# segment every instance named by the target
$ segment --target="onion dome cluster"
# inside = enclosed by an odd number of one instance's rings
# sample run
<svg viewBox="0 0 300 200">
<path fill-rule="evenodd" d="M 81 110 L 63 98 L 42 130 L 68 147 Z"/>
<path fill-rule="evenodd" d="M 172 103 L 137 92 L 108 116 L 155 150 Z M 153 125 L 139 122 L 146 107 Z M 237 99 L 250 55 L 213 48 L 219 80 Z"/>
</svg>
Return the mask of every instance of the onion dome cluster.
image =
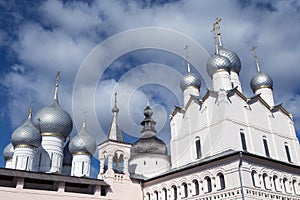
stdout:
<svg viewBox="0 0 300 200">
<path fill-rule="evenodd" d="M 180 87 L 183 92 L 186 88 L 193 87 L 199 89 L 201 87 L 201 83 L 200 79 L 193 73 L 189 72 L 188 73 L 184 75 L 180 82 Z"/>
<path fill-rule="evenodd" d="M 38 111 L 38 112 L 34 117 L 33 122 L 35 126 L 39 129 L 41 133 L 54 133 L 62 136 L 65 138 L 71 133 L 73 126 L 72 120 L 70 116 L 65 110 L 61 108 L 57 99 L 55 98 L 49 105 L 45 107 Z"/>
<path fill-rule="evenodd" d="M 14 150 L 14 145 L 13 147 L 12 143 L 10 143 L 4 148 L 3 153 L 3 158 L 4 156 L 5 160 L 9 160 L 13 158 Z"/>
<path fill-rule="evenodd" d="M 141 138 L 134 143 L 131 148 L 131 153 L 134 154 L 146 153 L 155 154 L 167 155 L 167 149 L 166 145 L 163 141 L 156 137 L 156 133 L 155 126 L 156 122 L 152 119 L 153 112 L 149 105 L 147 106 L 144 111 L 144 115 L 145 117 L 143 121 L 141 123 L 143 126 L 142 134 Z"/>
<path fill-rule="evenodd" d="M 91 154 L 91 155 L 95 152 L 96 148 L 96 143 L 94 139 L 88 133 L 86 127 L 86 122 L 84 121 L 81 131 L 74 137 L 71 140 L 69 145 L 69 149 L 72 154 L 80 153 L 84 153 Z"/>
<path fill-rule="evenodd" d="M 40 146 L 42 139 L 40 132 L 33 124 L 32 121 L 32 114 L 31 111 L 27 120 L 26 120 L 24 124 L 23 124 L 12 133 L 11 139 L 11 143 L 12 143 L 14 147 L 16 147 L 20 145 L 25 145 L 34 147 L 38 148 Z"/>
<path fill-rule="evenodd" d="M 259 89 L 262 88 L 268 88 L 273 89 L 273 82 L 271 78 L 271 77 L 264 73 L 260 71 L 258 71 L 252 78 L 250 84 L 251 87 L 254 93 Z"/>
</svg>

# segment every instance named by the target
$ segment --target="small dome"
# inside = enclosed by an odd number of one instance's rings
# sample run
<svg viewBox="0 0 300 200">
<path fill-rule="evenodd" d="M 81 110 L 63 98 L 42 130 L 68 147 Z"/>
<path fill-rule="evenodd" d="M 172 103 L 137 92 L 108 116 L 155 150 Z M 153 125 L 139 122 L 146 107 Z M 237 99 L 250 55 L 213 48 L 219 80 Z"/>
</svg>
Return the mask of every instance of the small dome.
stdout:
<svg viewBox="0 0 300 200">
<path fill-rule="evenodd" d="M 119 112 L 119 108 L 116 106 L 115 105 L 112 109 L 112 112 L 114 112 L 118 113 Z"/>
<path fill-rule="evenodd" d="M 228 58 L 231 63 L 231 69 L 229 70 L 236 72 L 238 75 L 241 69 L 241 62 L 239 58 L 236 53 L 221 46 L 219 48 L 219 53 L 220 55 L 225 57 Z"/>
<path fill-rule="evenodd" d="M 259 89 L 262 88 L 268 88 L 273 89 L 273 82 L 271 78 L 271 77 L 264 73 L 260 71 L 258 72 L 253 76 L 251 80 L 250 85 L 253 91 L 254 92 Z"/>
<path fill-rule="evenodd" d="M 188 73 L 184 75 L 180 82 L 180 87 L 182 91 L 189 87 L 194 87 L 198 89 L 199 89 L 201 85 L 201 81 L 200 80 L 194 73 L 188 72 Z"/>
<path fill-rule="evenodd" d="M 72 120 L 70 116 L 66 111 L 61 108 L 57 100 L 58 99 L 53 99 L 52 103 L 46 107 L 45 107 L 38 111 L 33 120 L 34 125 L 42 132 L 40 133 L 53 133 L 60 134 L 65 138 L 71 133 L 73 126 Z"/>
<path fill-rule="evenodd" d="M 13 145 L 15 147 L 19 145 L 27 145 L 35 147 L 39 147 L 41 143 L 42 139 L 41 135 L 38 129 L 34 126 L 32 122 L 31 117 L 29 117 L 23 125 L 22 125 L 14 131 L 11 137 L 11 142 Z"/>
<path fill-rule="evenodd" d="M 167 149 L 166 145 L 163 141 L 154 136 L 146 138 L 141 138 L 132 145 L 131 150 L 132 154 L 146 153 L 155 154 L 167 155 Z"/>
<path fill-rule="evenodd" d="M 5 159 L 5 160 L 9 160 L 13 158 L 14 150 L 14 145 L 13 147 L 12 143 L 10 143 L 4 148 L 3 153 L 3 155 Z"/>
<path fill-rule="evenodd" d="M 64 146 L 63 155 L 63 165 L 72 165 L 72 155 L 69 149 L 69 146 L 70 142 L 68 141 L 66 145 Z"/>
<path fill-rule="evenodd" d="M 72 154 L 81 152 L 86 153 L 92 154 L 95 152 L 96 148 L 96 143 L 94 139 L 88 133 L 86 129 L 85 122 L 81 130 L 75 137 L 71 139 L 69 146 L 69 149 Z"/>
<path fill-rule="evenodd" d="M 207 71 L 210 76 L 212 76 L 215 72 L 219 70 L 223 70 L 230 71 L 231 67 L 231 63 L 229 59 L 223 56 L 217 54 L 213 54 L 208 60 L 206 66 Z"/>
</svg>

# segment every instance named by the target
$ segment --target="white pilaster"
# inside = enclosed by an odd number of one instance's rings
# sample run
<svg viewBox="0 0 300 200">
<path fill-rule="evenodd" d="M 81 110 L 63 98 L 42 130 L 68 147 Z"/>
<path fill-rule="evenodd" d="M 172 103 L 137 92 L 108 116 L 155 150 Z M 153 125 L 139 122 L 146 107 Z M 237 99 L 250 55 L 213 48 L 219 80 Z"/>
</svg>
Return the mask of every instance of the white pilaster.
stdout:
<svg viewBox="0 0 300 200">
<path fill-rule="evenodd" d="M 242 89 L 240 79 L 239 81 L 239 76 L 236 72 L 232 71 L 230 73 L 230 77 L 231 83 L 234 89 L 236 86 L 238 90 L 242 93 Z"/>
</svg>

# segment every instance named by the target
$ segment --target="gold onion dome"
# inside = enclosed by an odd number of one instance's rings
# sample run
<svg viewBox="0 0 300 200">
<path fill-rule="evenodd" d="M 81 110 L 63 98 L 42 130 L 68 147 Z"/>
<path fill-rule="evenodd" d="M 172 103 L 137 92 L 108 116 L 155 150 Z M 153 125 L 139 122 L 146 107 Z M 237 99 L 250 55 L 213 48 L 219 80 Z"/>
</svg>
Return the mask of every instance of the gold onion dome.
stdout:
<svg viewBox="0 0 300 200">
<path fill-rule="evenodd" d="M 20 145 L 25 145 L 33 147 L 37 147 L 36 148 L 40 146 L 42 139 L 40 132 L 33 124 L 32 121 L 32 111 L 30 108 L 30 113 L 28 118 L 25 122 L 24 124 L 23 124 L 12 133 L 11 139 L 11 143 L 12 143 L 14 147 L 16 147 Z"/>
</svg>

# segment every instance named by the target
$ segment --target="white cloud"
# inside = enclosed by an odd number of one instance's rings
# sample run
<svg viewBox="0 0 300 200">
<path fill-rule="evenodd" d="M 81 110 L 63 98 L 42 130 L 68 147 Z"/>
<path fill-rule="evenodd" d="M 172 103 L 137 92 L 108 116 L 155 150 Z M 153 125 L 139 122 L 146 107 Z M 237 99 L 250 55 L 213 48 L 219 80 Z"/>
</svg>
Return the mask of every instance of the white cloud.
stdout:
<svg viewBox="0 0 300 200">
<path fill-rule="evenodd" d="M 214 48 L 212 35 L 210 31 L 213 20 L 217 17 L 222 17 L 221 29 L 224 46 L 237 52 L 241 58 L 243 66 L 241 77 L 244 92 L 248 95 L 252 94 L 249 85 L 250 78 L 255 72 L 254 60 L 249 50 L 254 43 L 258 45 L 258 54 L 263 70 L 272 76 L 274 82 L 275 102 L 284 101 L 289 111 L 293 112 L 297 123 L 300 116 L 296 106 L 299 101 L 296 89 L 300 87 L 300 82 L 295 81 L 291 84 L 290 80 L 297 80 L 300 74 L 299 62 L 300 42 L 298 38 L 300 28 L 297 24 L 300 16 L 296 8 L 300 6 L 298 1 L 269 1 L 277 11 L 273 12 L 255 7 L 253 3 L 242 8 L 237 1 L 202 1 L 188 0 L 169 3 L 161 5 L 141 7 L 136 1 L 130 1 L 126 4 L 119 1 L 96 1 L 90 4 L 75 1 L 64 4 L 59 1 L 53 1 L 47 0 L 36 10 L 41 13 L 40 22 L 30 19 L 26 19 L 26 23 L 19 24 L 18 31 L 18 38 L 11 47 L 16 54 L 19 64 L 12 67 L 14 71 L 5 75 L 4 84 L 9 88 L 12 99 L 9 104 L 12 124 L 15 127 L 22 117 L 19 112 L 25 112 L 30 102 L 34 99 L 36 109 L 49 103 L 52 95 L 55 74 L 58 69 L 62 70 L 60 99 L 64 108 L 71 112 L 72 88 L 76 73 L 83 60 L 96 45 L 112 34 L 138 27 L 155 26 L 173 29 L 184 33 L 192 37 L 212 53 Z M 98 117 L 106 128 L 110 122 L 110 114 L 112 92 L 116 77 L 110 77 L 110 79 L 98 86 L 100 90 L 96 97 Z M 133 94 L 131 113 L 134 122 L 137 123 L 143 119 L 142 113 L 145 104 L 144 99 L 147 94 L 143 91 L 139 91 Z M 125 129 L 135 135 L 139 134 L 137 127 L 127 127 L 121 116 L 120 122 Z M 121 69 L 124 65 L 129 68 L 128 62 L 124 64 L 117 61 L 114 67 Z M 119 83 L 125 91 L 130 91 L 131 87 L 123 83 Z M 168 103 L 174 103 L 174 96 L 163 99 Z M 173 78 L 174 88 L 180 90 L 178 86 L 179 82 Z M 161 79 L 161 70 L 153 74 Z M 157 119 L 168 114 L 162 112 L 157 115 Z M 283 99 L 279 97 L 288 95 L 292 98 Z M 139 80 L 134 75 L 130 77 L 134 80 Z M 300 131 L 300 125 L 296 124 L 297 130 Z M 127 105 L 123 105 L 120 99 L 120 108 Z M 172 104 L 167 109 L 172 109 Z M 125 44 L 119 44 L 121 48 Z M 143 60 L 143 56 L 137 59 Z M 162 94 L 159 98 L 165 98 Z M 157 99 L 157 103 L 162 102 Z"/>
</svg>

